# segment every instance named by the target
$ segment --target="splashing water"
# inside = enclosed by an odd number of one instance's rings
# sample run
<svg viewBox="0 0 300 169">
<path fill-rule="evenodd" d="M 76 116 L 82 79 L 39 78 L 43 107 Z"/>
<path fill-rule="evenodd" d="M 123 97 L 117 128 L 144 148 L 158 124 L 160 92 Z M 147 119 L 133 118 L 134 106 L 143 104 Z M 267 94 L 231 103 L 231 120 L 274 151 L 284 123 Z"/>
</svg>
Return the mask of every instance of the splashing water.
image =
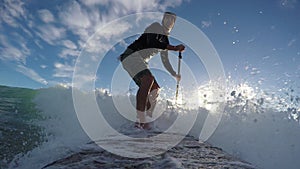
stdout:
<svg viewBox="0 0 300 169">
<path fill-rule="evenodd" d="M 182 111 L 178 111 L 178 115 L 188 117 L 193 113 L 197 113 L 197 118 L 195 123 L 189 134 L 198 139 L 205 120 L 209 113 L 222 113 L 223 117 L 217 129 L 207 142 L 222 148 L 226 151 L 261 168 L 296 168 L 300 165 L 297 159 L 300 155 L 300 136 L 299 115 L 300 111 L 299 100 L 299 92 L 292 88 L 285 88 L 272 92 L 264 91 L 247 83 L 243 83 L 236 85 L 233 83 L 228 83 L 223 96 L 217 94 L 219 90 L 223 90 L 218 83 L 210 82 L 198 87 L 196 91 L 181 91 L 182 104 L 179 105 Z M 70 88 L 56 87 L 52 88 L 44 89 L 39 90 L 34 102 L 44 118 L 36 124 L 43 129 L 44 141 L 40 145 L 29 152 L 15 156 L 15 159 L 9 164 L 10 168 L 14 168 L 18 167 L 25 168 L 41 168 L 50 162 L 63 157 L 66 155 L 78 150 L 90 140 L 81 127 L 77 119 L 72 100 L 72 93 Z M 92 92 L 96 92 L 98 104 L 105 115 L 107 121 L 114 122 L 112 125 L 116 128 L 121 126 L 127 122 L 118 112 L 114 107 L 111 94 L 108 89 L 99 89 Z M 170 89 L 162 89 L 160 96 L 160 104 L 166 104 L 169 97 L 166 93 L 170 93 Z M 219 111 L 216 109 L 220 103 L 225 103 L 224 111 Z M 124 93 L 124 98 L 129 96 Z"/>
</svg>

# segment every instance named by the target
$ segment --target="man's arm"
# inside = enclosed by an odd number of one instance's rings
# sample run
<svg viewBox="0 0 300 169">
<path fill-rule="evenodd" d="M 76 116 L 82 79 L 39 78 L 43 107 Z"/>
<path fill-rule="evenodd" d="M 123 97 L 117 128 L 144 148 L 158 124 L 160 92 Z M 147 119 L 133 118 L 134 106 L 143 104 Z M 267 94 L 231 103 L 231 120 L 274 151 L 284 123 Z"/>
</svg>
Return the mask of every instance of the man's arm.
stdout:
<svg viewBox="0 0 300 169">
<path fill-rule="evenodd" d="M 181 44 L 176 46 L 171 46 L 173 45 L 168 44 L 166 50 L 160 52 L 161 54 L 161 59 L 165 68 L 167 69 L 169 73 L 177 79 L 177 81 L 180 81 L 181 77 L 181 75 L 176 73 L 173 69 L 169 61 L 168 54 L 168 50 L 178 51 L 180 52 L 184 51 L 185 47 L 185 46 Z"/>
<path fill-rule="evenodd" d="M 168 51 L 164 50 L 166 51 L 162 51 L 160 52 L 161 56 L 161 59 L 164 66 L 167 70 L 172 76 L 176 76 L 176 73 L 172 67 L 169 61 L 168 55 Z"/>
<path fill-rule="evenodd" d="M 185 46 L 181 44 L 176 46 L 170 45 L 168 40 L 164 42 L 162 42 L 157 38 L 160 36 L 165 36 L 163 35 L 151 34 L 147 33 L 149 34 L 143 34 L 142 37 L 145 38 L 147 48 L 156 48 L 164 50 L 166 49 L 169 50 L 182 52 L 185 48 Z"/>
</svg>

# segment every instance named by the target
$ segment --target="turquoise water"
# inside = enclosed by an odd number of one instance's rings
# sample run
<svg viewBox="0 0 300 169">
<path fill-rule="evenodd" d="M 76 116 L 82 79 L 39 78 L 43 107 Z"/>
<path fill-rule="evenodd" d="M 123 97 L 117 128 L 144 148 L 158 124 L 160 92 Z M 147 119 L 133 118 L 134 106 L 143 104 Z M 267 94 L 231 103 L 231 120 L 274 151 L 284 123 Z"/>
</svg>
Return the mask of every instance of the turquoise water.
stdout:
<svg viewBox="0 0 300 169">
<path fill-rule="evenodd" d="M 18 154 L 22 154 L 27 152 L 38 146 L 42 141 L 42 129 L 39 127 L 33 124 L 33 121 L 40 119 L 39 112 L 35 109 L 35 105 L 32 101 L 38 91 L 29 89 L 0 86 L 0 153 L 0 158 L 1 162 L 0 164 L 0 168 L 6 168 L 8 163 Z"/>
</svg>

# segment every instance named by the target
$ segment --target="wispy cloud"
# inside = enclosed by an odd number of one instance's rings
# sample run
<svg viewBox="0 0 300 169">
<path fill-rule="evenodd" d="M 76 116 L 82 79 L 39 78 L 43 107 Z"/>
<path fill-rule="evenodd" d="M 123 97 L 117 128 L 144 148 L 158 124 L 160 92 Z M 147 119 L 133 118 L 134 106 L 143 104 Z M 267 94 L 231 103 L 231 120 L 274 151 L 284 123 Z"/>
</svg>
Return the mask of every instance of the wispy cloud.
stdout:
<svg viewBox="0 0 300 169">
<path fill-rule="evenodd" d="M 46 24 L 48 25 L 38 26 L 38 32 L 36 32 L 39 37 L 46 42 L 51 45 L 55 45 L 59 44 L 59 40 L 63 39 L 65 36 L 66 31 L 65 28 L 61 27 L 57 27 L 53 25 L 49 24 Z"/>
<path fill-rule="evenodd" d="M 26 34 L 30 37 L 33 38 L 33 35 L 30 30 L 26 28 L 22 25 L 19 25 L 19 26 L 25 34 Z"/>
<path fill-rule="evenodd" d="M 80 53 L 80 51 L 75 49 L 66 48 L 62 49 L 62 50 L 59 54 L 60 57 L 66 59 L 70 57 L 68 56 L 77 57 L 78 57 Z"/>
<path fill-rule="evenodd" d="M 129 14 L 133 12 L 137 12 L 148 11 L 159 10 L 163 11 L 167 9 L 168 8 L 173 8 L 182 4 L 184 0 L 174 0 L 170 1 L 166 0 L 121 0 L 123 1 L 117 0 L 81 0 L 80 2 L 89 7 L 95 7 L 95 5 L 99 5 L 107 8 L 108 10 L 109 15 L 112 16 L 112 14 L 116 14 L 114 15 L 117 16 Z"/>
<path fill-rule="evenodd" d="M 8 28 L 10 29 L 20 29 L 24 32 L 21 36 L 17 31 L 14 32 L 12 31 L 9 38 L 7 37 L 7 33 L 2 31 L 6 29 L 1 29 L 0 36 L 0 59 L 3 61 L 13 61 L 19 63 L 25 64 L 26 63 L 26 59 L 31 53 L 31 49 L 27 48 L 27 44 L 26 40 L 29 38 L 24 37 L 24 34 L 28 36 L 32 36 L 32 34 L 25 26 L 20 23 L 20 20 L 26 21 L 28 12 L 26 11 L 24 2 L 20 0 L 5 0 L 1 2 L 0 11 L 0 19 L 1 27 L 3 23 L 4 23 L 13 28 Z"/>
<path fill-rule="evenodd" d="M 34 43 L 41 49 L 45 48 L 41 45 L 40 40 L 36 39 L 35 38 Z"/>
<path fill-rule="evenodd" d="M 16 46 L 11 44 L 7 38 L 3 35 L 0 35 L 0 59 L 4 61 L 14 61 L 16 62 L 25 64 L 26 62 L 26 57 L 31 53 L 29 48 L 26 45 L 26 44 L 22 38 L 17 40 L 21 42 L 19 47 Z"/>
<path fill-rule="evenodd" d="M 1 21 L 3 21 L 7 24 L 13 27 L 18 27 L 19 23 L 18 25 L 17 19 L 22 17 L 26 17 L 26 11 L 24 7 L 24 2 L 20 0 L 4 0 L 4 2 L 1 2 L 0 11 L 0 17 Z"/>
<path fill-rule="evenodd" d="M 47 65 L 40 65 L 40 67 L 44 69 L 47 68 Z"/>
<path fill-rule="evenodd" d="M 17 48 L 13 46 L 9 45 L 7 46 L 1 47 L 0 52 L 1 50 L 1 57 L 0 55 L 1 60 L 12 61 L 16 61 L 24 63 L 26 59 L 26 56 L 22 54 L 21 50 L 20 50 Z"/>
<path fill-rule="evenodd" d="M 16 71 L 20 72 L 21 73 L 35 81 L 40 83 L 46 85 L 48 84 L 47 80 L 46 80 L 43 78 L 36 72 L 32 69 L 24 66 L 25 65 L 19 65 L 16 67 Z"/>
<path fill-rule="evenodd" d="M 61 45 L 64 46 L 64 47 L 59 54 L 60 57 L 63 58 L 67 59 L 70 56 L 75 57 L 79 56 L 80 52 L 78 49 L 77 45 L 73 42 L 69 40 L 63 40 L 62 42 L 61 40 Z"/>
<path fill-rule="evenodd" d="M 86 5 L 91 7 L 97 5 L 105 5 L 109 3 L 109 0 L 81 0 L 82 3 Z"/>
<path fill-rule="evenodd" d="M 38 13 L 41 20 L 46 23 L 49 23 L 54 21 L 54 17 L 52 13 L 48 10 L 46 9 L 41 9 L 43 10 L 39 10 Z"/>
<path fill-rule="evenodd" d="M 112 27 L 109 29 L 102 30 L 101 32 L 97 32 L 97 34 L 95 34 L 93 38 L 88 41 L 87 42 L 85 48 L 86 51 L 95 53 L 106 50 L 109 50 L 109 43 L 111 40 L 119 37 L 131 28 L 131 26 L 129 23 L 125 22 L 119 22 L 113 27 Z"/>
<path fill-rule="evenodd" d="M 69 40 L 63 40 L 62 42 L 62 46 L 63 45 L 68 48 L 73 49 L 77 49 L 77 46 L 74 44 L 75 43 Z"/>
<path fill-rule="evenodd" d="M 59 14 L 61 21 L 61 23 L 67 26 L 75 35 L 79 35 L 82 39 L 83 36 L 85 40 L 89 37 L 88 32 L 87 33 L 89 27 L 90 29 L 91 25 L 91 22 L 89 17 L 89 13 L 83 8 L 82 8 L 78 2 L 74 1 L 70 2 L 72 3 L 67 4 L 67 6 L 63 8 L 61 12 Z"/>
<path fill-rule="evenodd" d="M 71 78 L 74 70 L 74 66 L 72 66 L 68 64 L 65 63 L 65 64 L 57 62 L 54 64 L 55 70 L 54 69 L 55 74 L 54 72 L 53 77 L 64 78 Z"/>
<path fill-rule="evenodd" d="M 155 1 L 155 4 L 157 4 L 160 10 L 164 11 L 165 10 L 168 8 L 174 8 L 181 5 L 184 1 L 191 1 L 189 0 L 176 0 L 170 1 L 166 0 L 161 2 L 159 1 Z M 147 3 L 147 0 L 145 0 L 144 3 Z"/>
</svg>

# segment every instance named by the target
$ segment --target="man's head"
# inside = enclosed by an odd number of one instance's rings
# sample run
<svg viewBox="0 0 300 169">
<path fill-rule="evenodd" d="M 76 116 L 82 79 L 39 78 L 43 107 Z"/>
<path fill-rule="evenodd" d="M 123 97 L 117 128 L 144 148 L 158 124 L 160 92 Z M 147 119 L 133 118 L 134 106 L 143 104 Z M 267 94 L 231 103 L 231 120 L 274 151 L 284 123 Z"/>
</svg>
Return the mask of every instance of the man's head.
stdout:
<svg viewBox="0 0 300 169">
<path fill-rule="evenodd" d="M 169 34 L 171 31 L 175 23 L 176 18 L 176 14 L 169 12 L 165 12 L 162 20 L 162 25 L 164 29 L 164 32 L 167 34 Z"/>
</svg>

